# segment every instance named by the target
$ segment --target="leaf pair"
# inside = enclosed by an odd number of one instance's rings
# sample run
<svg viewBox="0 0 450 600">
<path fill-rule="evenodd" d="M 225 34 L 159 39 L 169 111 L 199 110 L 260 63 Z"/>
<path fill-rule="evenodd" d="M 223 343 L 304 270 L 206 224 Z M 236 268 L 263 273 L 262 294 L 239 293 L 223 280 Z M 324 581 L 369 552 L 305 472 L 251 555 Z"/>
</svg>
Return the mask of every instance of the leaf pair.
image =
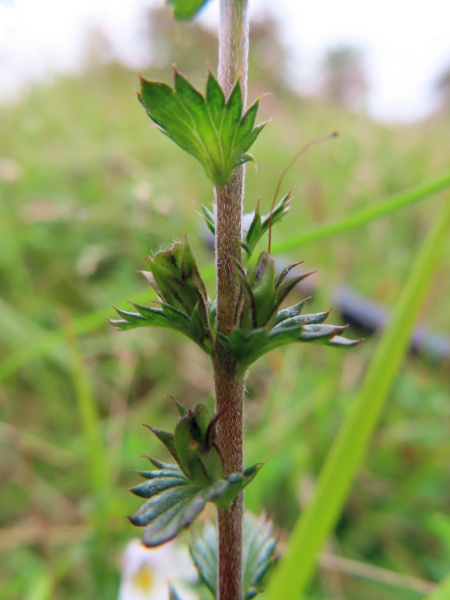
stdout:
<svg viewBox="0 0 450 600">
<path fill-rule="evenodd" d="M 174 89 L 163 83 L 141 79 L 141 90 L 138 97 L 150 117 L 162 132 L 184 150 L 196 158 L 202 165 L 208 178 L 217 186 L 222 187 L 229 182 L 234 169 L 253 159 L 247 152 L 258 136 L 265 124 L 254 125 L 258 108 L 259 99 L 243 114 L 242 91 L 238 80 L 227 99 L 219 84 L 210 71 L 204 97 L 174 68 Z"/>
<path fill-rule="evenodd" d="M 269 230 L 270 226 L 280 221 L 283 216 L 289 211 L 289 203 L 292 198 L 290 190 L 273 209 L 271 212 L 265 215 L 261 215 L 260 210 L 260 203 L 258 200 L 256 210 L 250 213 L 244 213 L 242 220 L 242 238 L 241 245 L 249 259 L 253 253 L 257 244 L 265 233 Z M 211 232 L 215 235 L 216 223 L 216 217 L 214 212 L 210 210 L 204 205 L 200 205 L 202 216 Z"/>
<path fill-rule="evenodd" d="M 252 480 L 262 465 L 257 464 L 239 473 L 224 476 L 220 453 L 215 441 L 215 426 L 217 419 L 212 418 L 207 408 L 199 403 L 193 411 L 188 411 L 177 402 L 180 418 L 173 434 L 159 429 L 150 428 L 157 437 L 165 445 L 176 461 L 177 465 L 165 463 L 149 458 L 156 470 L 137 471 L 146 481 L 130 489 L 133 494 L 146 499 L 145 503 L 129 520 L 134 525 L 144 527 L 143 542 L 146 546 L 154 547 L 167 542 L 192 523 L 209 501 L 221 508 L 229 508 L 236 497 Z"/>
</svg>

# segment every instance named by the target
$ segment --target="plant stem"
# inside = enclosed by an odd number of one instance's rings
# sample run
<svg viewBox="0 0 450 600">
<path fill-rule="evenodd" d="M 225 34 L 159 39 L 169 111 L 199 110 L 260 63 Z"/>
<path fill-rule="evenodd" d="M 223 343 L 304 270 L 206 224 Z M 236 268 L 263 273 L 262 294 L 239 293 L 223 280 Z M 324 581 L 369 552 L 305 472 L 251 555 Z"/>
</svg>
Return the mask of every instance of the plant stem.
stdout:
<svg viewBox="0 0 450 600">
<path fill-rule="evenodd" d="M 241 263 L 241 225 L 245 174 L 243 166 L 235 171 L 229 184 L 215 189 L 216 205 L 216 280 L 217 313 L 216 326 L 218 332 L 229 334 L 235 322 L 235 313 L 239 295 L 240 287 L 232 269 L 230 255 Z M 214 375 L 216 411 L 223 411 L 218 423 L 218 441 L 222 454 L 226 474 L 243 470 L 243 408 L 244 386 L 243 378 L 237 375 L 235 360 L 217 341 L 212 358 Z M 244 107 L 247 91 L 248 29 L 247 0 L 220 0 L 219 54 L 219 81 L 226 95 L 230 92 L 236 79 L 240 77 Z M 242 493 L 228 510 L 219 510 L 218 521 L 219 558 L 218 581 L 218 600 L 242 600 L 242 532 L 243 498 Z"/>
</svg>

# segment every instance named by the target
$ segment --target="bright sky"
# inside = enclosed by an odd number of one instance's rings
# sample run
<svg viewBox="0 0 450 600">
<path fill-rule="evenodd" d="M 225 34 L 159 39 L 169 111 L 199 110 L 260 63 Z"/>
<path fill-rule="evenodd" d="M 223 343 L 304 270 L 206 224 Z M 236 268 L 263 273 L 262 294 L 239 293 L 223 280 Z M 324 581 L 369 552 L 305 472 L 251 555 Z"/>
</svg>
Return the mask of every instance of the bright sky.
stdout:
<svg viewBox="0 0 450 600">
<path fill-rule="evenodd" d="M 355 44 L 364 51 L 370 79 L 369 109 L 377 118 L 406 120 L 424 116 L 433 108 L 432 85 L 441 71 L 450 64 L 450 0 L 379 0 L 370 3 L 359 0 L 272 0 L 250 0 L 251 14 L 255 15 L 265 10 L 281 20 L 284 42 L 291 54 L 292 76 L 299 90 L 312 91 L 316 82 L 317 68 L 326 49 L 338 44 Z M 72 2 L 57 0 L 0 0 L 0 100 L 23 83 L 60 70 L 75 69 L 82 54 L 86 31 L 100 24 L 112 41 L 116 54 L 136 68 L 145 61 L 136 31 L 143 10 L 150 5 L 162 4 L 162 0 L 79 0 Z M 217 0 L 212 0 L 200 18 L 211 27 L 217 22 Z"/>
</svg>

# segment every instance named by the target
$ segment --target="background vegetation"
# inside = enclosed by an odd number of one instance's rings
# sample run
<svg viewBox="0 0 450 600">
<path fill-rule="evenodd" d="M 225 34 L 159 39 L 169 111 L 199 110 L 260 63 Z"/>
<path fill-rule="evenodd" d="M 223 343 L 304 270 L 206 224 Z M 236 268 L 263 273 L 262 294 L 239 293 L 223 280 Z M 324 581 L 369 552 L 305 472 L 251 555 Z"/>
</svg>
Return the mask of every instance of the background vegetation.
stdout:
<svg viewBox="0 0 450 600">
<path fill-rule="evenodd" d="M 211 191 L 197 164 L 154 131 L 132 92 L 137 86 L 136 73 L 98 59 L 98 53 L 78 78 L 60 77 L 50 85 L 30 90 L 17 105 L 0 107 L 0 409 L 0 597 L 5 600 L 113 598 L 117 592 L 121 551 L 135 533 L 124 517 L 138 506 L 126 490 L 136 479 L 127 469 L 142 465 L 142 453 L 164 458 L 157 442 L 140 424 L 146 422 L 169 428 L 175 416 L 168 394 L 189 405 L 210 399 L 211 382 L 206 358 L 184 339 L 161 329 L 118 334 L 106 322 L 114 304 L 124 307 L 126 299 L 151 302 L 155 296 L 135 271 L 145 267 L 144 257 L 168 239 L 187 233 L 200 264 L 213 263 L 206 228 L 195 212 L 193 201 L 211 202 Z M 402 367 L 364 469 L 360 473 L 309 598 L 335 600 L 415 600 L 423 596 L 416 581 L 404 580 L 401 588 L 386 584 L 380 571 L 371 572 L 367 564 L 424 580 L 437 582 L 447 574 L 450 560 L 449 469 L 450 442 L 449 361 L 421 353 L 411 355 Z M 311 151 L 287 176 L 282 192 L 296 184 L 290 215 L 275 229 L 273 242 L 375 203 L 448 169 L 447 138 L 450 122 L 444 111 L 423 122 L 401 127 L 389 127 L 373 123 L 360 108 L 351 111 L 341 97 L 300 98 L 288 90 L 273 59 L 284 55 L 263 23 L 254 33 L 249 99 L 268 89 L 273 93 L 262 102 L 261 118 L 274 117 L 254 148 L 259 173 L 247 168 L 247 205 L 250 211 L 258 198 L 267 212 L 281 171 L 305 142 L 338 129 L 341 137 Z M 246 494 L 246 507 L 259 514 L 263 509 L 273 515 L 282 545 L 313 488 L 318 471 L 375 347 L 372 339 L 348 354 L 323 347 L 301 346 L 278 350 L 258 363 L 248 381 L 246 463 L 271 458 Z M 444 195 L 439 195 L 345 234 L 305 247 L 289 256 L 318 271 L 311 309 L 330 307 L 335 290 L 342 284 L 388 308 L 394 304 L 418 248 Z M 192 31 L 181 40 L 174 25 L 171 50 L 164 52 L 169 24 L 162 13 L 155 27 L 160 56 L 181 57 L 177 65 L 204 87 L 206 59 L 215 64 L 215 48 L 208 34 Z M 423 312 L 423 323 L 436 332 L 449 333 L 450 245 Z M 161 58 L 161 73 L 155 67 L 144 74 L 170 80 L 170 69 Z M 340 556 L 357 562 L 361 577 Z M 197 54 L 186 46 L 196 40 Z"/>
</svg>

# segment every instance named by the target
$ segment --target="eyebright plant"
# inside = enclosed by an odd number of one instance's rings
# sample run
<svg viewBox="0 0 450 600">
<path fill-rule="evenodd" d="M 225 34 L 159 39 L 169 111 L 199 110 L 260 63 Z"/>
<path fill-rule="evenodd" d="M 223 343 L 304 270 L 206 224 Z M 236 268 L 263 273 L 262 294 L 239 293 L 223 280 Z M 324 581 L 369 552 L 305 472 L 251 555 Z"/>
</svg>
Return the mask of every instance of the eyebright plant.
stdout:
<svg viewBox="0 0 450 600">
<path fill-rule="evenodd" d="M 164 463 L 149 457 L 152 469 L 136 472 L 145 480 L 130 491 L 146 501 L 130 519 L 131 523 L 144 528 L 143 541 L 149 548 L 163 544 L 191 525 L 209 501 L 219 509 L 217 531 L 209 529 L 193 543 L 191 552 L 201 578 L 213 596 L 222 600 L 252 599 L 260 590 L 262 578 L 272 563 L 275 544 L 266 522 L 247 516 L 243 529 L 242 491 L 256 477 L 262 463 L 243 469 L 243 424 L 244 378 L 250 365 L 273 348 L 296 342 L 324 343 L 331 346 L 350 347 L 360 342 L 343 337 L 346 327 L 324 324 L 331 310 L 312 314 L 302 314 L 308 298 L 289 307 L 283 306 L 290 291 L 310 273 L 292 274 L 301 263 L 293 263 L 279 272 L 269 251 L 261 251 L 255 262 L 251 259 L 261 238 L 287 213 L 292 196 L 289 191 L 267 215 L 261 215 L 259 201 L 253 211 L 243 216 L 244 164 L 253 158 L 248 152 L 266 124 L 255 124 L 259 99 L 245 111 L 248 36 L 246 0 L 221 0 L 221 25 L 219 35 L 219 78 L 208 72 L 204 96 L 174 67 L 174 87 L 142 78 L 138 97 L 150 118 L 164 134 L 199 161 L 214 187 L 215 201 L 213 210 L 201 205 L 201 215 L 215 238 L 216 262 L 216 300 L 210 299 L 187 238 L 148 257 L 149 270 L 140 272 L 155 290 L 159 300 L 159 308 L 133 304 L 135 312 L 116 308 L 119 318 L 110 321 L 120 330 L 142 327 L 162 327 L 178 331 L 189 338 L 211 357 L 214 377 L 215 415 L 201 404 L 190 410 L 176 401 L 179 417 L 173 433 L 149 427 L 170 453 L 175 463 Z M 168 0 L 174 7 L 175 18 L 191 19 L 205 2 L 197 0 Z M 178 598 L 177 591 L 171 588 L 170 597 Z"/>
</svg>

